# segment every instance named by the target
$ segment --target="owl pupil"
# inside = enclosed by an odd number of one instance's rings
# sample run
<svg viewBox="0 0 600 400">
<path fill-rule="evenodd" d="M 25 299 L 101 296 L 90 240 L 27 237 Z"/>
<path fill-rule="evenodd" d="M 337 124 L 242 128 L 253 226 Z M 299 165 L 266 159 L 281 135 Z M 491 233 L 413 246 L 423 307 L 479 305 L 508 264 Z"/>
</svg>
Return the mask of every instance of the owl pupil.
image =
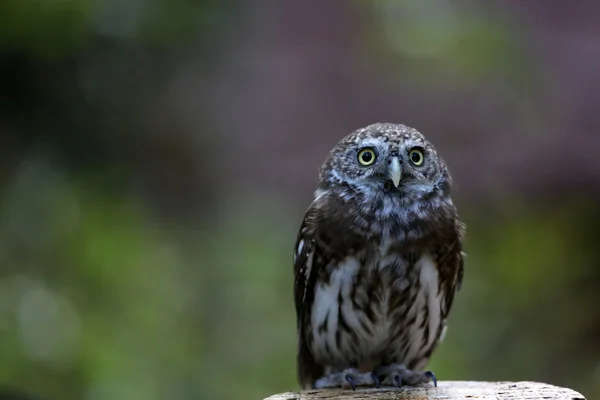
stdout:
<svg viewBox="0 0 600 400">
<path fill-rule="evenodd" d="M 367 163 L 371 161 L 372 157 L 372 154 L 369 152 L 364 152 L 362 156 L 363 161 Z"/>
<path fill-rule="evenodd" d="M 421 157 L 418 153 L 414 152 L 411 156 L 412 161 L 416 163 L 418 163 L 420 161 Z"/>
</svg>

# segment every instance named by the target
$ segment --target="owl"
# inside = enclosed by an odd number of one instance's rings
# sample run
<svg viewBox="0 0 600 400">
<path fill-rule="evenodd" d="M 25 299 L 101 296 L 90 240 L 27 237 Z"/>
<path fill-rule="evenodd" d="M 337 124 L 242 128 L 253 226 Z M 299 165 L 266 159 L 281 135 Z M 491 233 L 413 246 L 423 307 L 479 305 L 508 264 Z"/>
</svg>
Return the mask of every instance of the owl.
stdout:
<svg viewBox="0 0 600 400">
<path fill-rule="evenodd" d="M 297 370 L 299 383 L 303 389 L 387 385 L 392 386 L 438 384 L 434 373 L 423 370 L 444 332 L 455 293 L 460 287 L 463 275 L 462 241 L 464 229 L 451 198 L 451 179 L 448 169 L 430 142 L 418 130 L 399 124 L 377 123 L 358 130 L 343 138 L 330 152 L 321 168 L 313 202 L 306 212 L 298 234 L 294 254 L 294 291 L 298 336 Z"/>
</svg>

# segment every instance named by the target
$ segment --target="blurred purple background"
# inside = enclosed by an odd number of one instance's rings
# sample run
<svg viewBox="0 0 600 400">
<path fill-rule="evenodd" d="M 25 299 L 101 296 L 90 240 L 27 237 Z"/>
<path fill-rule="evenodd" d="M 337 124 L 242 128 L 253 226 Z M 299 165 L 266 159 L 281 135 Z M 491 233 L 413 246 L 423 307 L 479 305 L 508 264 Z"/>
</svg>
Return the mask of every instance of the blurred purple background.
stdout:
<svg viewBox="0 0 600 400">
<path fill-rule="evenodd" d="M 37 3 L 7 0 L 0 6 L 0 350 L 0 384 L 60 399 L 256 398 L 295 388 L 295 318 L 292 301 L 292 247 L 304 210 L 310 203 L 320 165 L 330 148 L 350 131 L 375 122 L 400 122 L 422 131 L 436 146 L 454 174 L 456 203 L 468 226 L 466 276 L 450 319 L 449 333 L 430 364 L 441 379 L 534 380 L 569 386 L 592 398 L 600 393 L 600 209 L 599 113 L 595 104 L 600 96 L 600 5 L 590 1 L 569 4 L 555 0 L 505 1 L 293 1 L 139 0 L 127 2 L 88 0 Z"/>
</svg>

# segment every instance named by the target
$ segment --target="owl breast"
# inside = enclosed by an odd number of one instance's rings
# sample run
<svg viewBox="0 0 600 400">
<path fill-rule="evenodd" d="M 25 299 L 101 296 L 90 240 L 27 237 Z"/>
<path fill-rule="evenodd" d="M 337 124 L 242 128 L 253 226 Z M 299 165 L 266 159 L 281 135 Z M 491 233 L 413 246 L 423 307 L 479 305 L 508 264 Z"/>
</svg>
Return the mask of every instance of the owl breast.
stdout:
<svg viewBox="0 0 600 400">
<path fill-rule="evenodd" d="M 381 363 L 401 363 L 410 368 L 423 368 L 438 340 L 444 324 L 441 307 L 443 295 L 439 290 L 437 268 L 430 254 L 425 252 L 416 257 L 393 252 L 386 246 L 378 245 L 376 249 L 365 249 L 364 254 L 358 253 L 348 257 L 331 266 L 332 270 L 329 280 L 317 283 L 311 315 L 311 331 L 307 333 L 312 353 L 317 361 L 333 370 L 350 365 L 366 371 Z"/>
</svg>

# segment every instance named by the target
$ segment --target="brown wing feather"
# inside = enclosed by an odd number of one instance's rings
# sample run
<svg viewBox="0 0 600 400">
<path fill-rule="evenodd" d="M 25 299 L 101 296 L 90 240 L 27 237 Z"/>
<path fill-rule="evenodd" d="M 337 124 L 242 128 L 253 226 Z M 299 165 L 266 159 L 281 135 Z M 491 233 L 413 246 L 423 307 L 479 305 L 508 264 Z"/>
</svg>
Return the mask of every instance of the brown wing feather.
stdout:
<svg viewBox="0 0 600 400">
<path fill-rule="evenodd" d="M 438 327 L 437 338 L 431 345 L 423 355 L 421 359 L 416 359 L 411 366 L 413 369 L 415 364 L 419 364 L 426 360 L 427 361 L 440 342 L 442 333 L 446 325 L 446 320 L 451 310 L 455 294 L 460 288 L 464 270 L 464 254 L 462 251 L 462 246 L 459 232 L 455 240 L 451 242 L 451 245 L 438 248 L 436 259 L 439 277 L 438 282 L 438 293 L 443 293 L 440 306 L 441 314 L 441 322 Z"/>
<path fill-rule="evenodd" d="M 441 308 L 442 312 L 442 319 L 446 319 L 451 309 L 455 294 L 461 287 L 464 270 L 464 253 L 462 252 L 461 233 L 449 246 L 445 246 L 438 254 L 437 262 L 439 277 L 439 290 L 445 294 Z"/>
<path fill-rule="evenodd" d="M 303 328 L 305 324 L 310 323 L 310 312 L 314 299 L 314 293 L 316 277 L 317 276 L 315 263 L 320 262 L 320 257 L 315 257 L 316 248 L 314 237 L 313 222 L 314 208 L 310 208 L 306 213 L 299 232 L 296 243 L 294 257 L 294 295 L 297 318 L 298 340 L 297 370 L 299 382 L 303 389 L 309 389 L 313 382 L 324 374 L 323 367 L 316 363 L 312 355 L 308 346 L 308 341 Z"/>
</svg>

